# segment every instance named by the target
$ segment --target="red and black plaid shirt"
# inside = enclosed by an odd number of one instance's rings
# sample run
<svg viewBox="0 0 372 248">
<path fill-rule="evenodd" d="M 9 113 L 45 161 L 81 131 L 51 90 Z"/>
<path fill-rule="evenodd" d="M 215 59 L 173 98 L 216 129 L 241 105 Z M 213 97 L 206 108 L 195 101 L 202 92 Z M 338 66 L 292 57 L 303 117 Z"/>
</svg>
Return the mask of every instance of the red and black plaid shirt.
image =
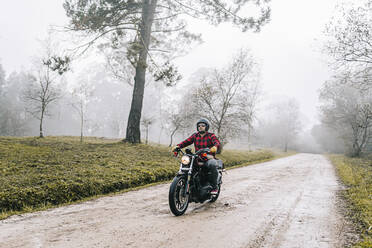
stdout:
<svg viewBox="0 0 372 248">
<path fill-rule="evenodd" d="M 193 143 L 194 143 L 195 151 L 195 152 L 203 148 L 210 148 L 214 146 L 216 146 L 218 149 L 220 145 L 220 143 L 216 136 L 212 133 L 206 132 L 206 134 L 202 137 L 198 131 L 197 133 L 195 133 L 188 138 L 182 142 L 177 145 L 181 148 L 187 147 Z"/>
</svg>

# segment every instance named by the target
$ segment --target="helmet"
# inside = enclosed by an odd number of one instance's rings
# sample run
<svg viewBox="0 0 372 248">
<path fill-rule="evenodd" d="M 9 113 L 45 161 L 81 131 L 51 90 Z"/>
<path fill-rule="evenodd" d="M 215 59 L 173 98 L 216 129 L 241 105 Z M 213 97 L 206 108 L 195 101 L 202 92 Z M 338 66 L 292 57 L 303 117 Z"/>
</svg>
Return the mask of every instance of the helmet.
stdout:
<svg viewBox="0 0 372 248">
<path fill-rule="evenodd" d="M 198 132 L 198 124 L 203 123 L 206 125 L 206 129 L 204 130 L 208 131 L 209 129 L 209 125 L 210 127 L 209 121 L 205 118 L 201 118 L 201 120 L 200 118 L 196 124 L 197 130 Z"/>
</svg>

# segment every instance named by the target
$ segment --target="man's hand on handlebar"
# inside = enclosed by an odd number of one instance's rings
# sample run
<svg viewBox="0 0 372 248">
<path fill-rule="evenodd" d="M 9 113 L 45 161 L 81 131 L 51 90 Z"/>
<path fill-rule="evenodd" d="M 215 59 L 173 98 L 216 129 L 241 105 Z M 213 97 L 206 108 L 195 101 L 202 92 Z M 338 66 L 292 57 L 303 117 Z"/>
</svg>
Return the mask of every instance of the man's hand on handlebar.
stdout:
<svg viewBox="0 0 372 248">
<path fill-rule="evenodd" d="M 180 147 L 178 145 L 176 146 L 171 150 L 174 152 L 179 152 L 180 151 Z"/>
<path fill-rule="evenodd" d="M 172 150 L 173 153 L 175 157 L 177 157 L 179 152 L 181 151 L 180 147 L 179 146 L 175 146 Z"/>
</svg>

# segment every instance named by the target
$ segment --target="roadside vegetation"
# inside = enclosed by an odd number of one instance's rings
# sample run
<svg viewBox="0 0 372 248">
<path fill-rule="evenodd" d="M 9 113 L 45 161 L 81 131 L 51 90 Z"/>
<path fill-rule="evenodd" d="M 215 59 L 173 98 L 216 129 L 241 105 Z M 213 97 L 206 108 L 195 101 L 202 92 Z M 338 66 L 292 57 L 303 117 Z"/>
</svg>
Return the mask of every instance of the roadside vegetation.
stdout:
<svg viewBox="0 0 372 248">
<path fill-rule="evenodd" d="M 169 147 L 159 145 L 131 144 L 114 140 L 94 138 L 86 138 L 85 143 L 81 143 L 78 137 L 18 138 L 0 137 L 0 220 L 14 214 L 48 208 L 53 206 L 75 202 L 99 195 L 112 193 L 153 183 L 169 180 L 173 178 L 179 167 L 179 160 L 174 158 L 171 153 Z M 225 167 L 236 167 L 273 159 L 276 157 L 272 152 L 263 150 L 252 152 L 226 150 L 218 157 L 225 161 Z"/>
<path fill-rule="evenodd" d="M 361 235 L 362 240 L 353 247 L 372 247 L 372 158 L 352 158 L 341 155 L 331 155 L 330 158 L 332 162 L 336 167 L 337 172 L 340 178 L 346 187 L 346 189 L 343 194 L 350 207 L 350 212 L 349 214 L 352 218 L 354 222 L 358 223 L 358 231 Z"/>
</svg>

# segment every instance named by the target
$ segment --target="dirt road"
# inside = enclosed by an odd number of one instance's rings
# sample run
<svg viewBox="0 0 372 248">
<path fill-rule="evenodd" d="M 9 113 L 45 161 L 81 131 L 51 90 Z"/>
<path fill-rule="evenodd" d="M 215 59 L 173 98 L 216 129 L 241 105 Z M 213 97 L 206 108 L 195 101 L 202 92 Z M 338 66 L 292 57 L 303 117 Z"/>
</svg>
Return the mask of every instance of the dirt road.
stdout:
<svg viewBox="0 0 372 248">
<path fill-rule="evenodd" d="M 344 221 L 338 210 L 336 193 L 341 187 L 337 181 L 333 167 L 322 155 L 299 154 L 293 156 L 251 166 L 228 171 L 223 178 L 223 188 L 219 199 L 214 203 L 196 204 L 192 203 L 183 217 L 173 217 L 168 206 L 168 195 L 169 183 L 110 197 L 105 197 L 89 202 L 36 213 L 13 217 L 0 222 L 0 247 L 8 248 L 15 247 L 122 247 L 233 247 L 310 247 L 343 247 L 345 226 Z"/>
</svg>

